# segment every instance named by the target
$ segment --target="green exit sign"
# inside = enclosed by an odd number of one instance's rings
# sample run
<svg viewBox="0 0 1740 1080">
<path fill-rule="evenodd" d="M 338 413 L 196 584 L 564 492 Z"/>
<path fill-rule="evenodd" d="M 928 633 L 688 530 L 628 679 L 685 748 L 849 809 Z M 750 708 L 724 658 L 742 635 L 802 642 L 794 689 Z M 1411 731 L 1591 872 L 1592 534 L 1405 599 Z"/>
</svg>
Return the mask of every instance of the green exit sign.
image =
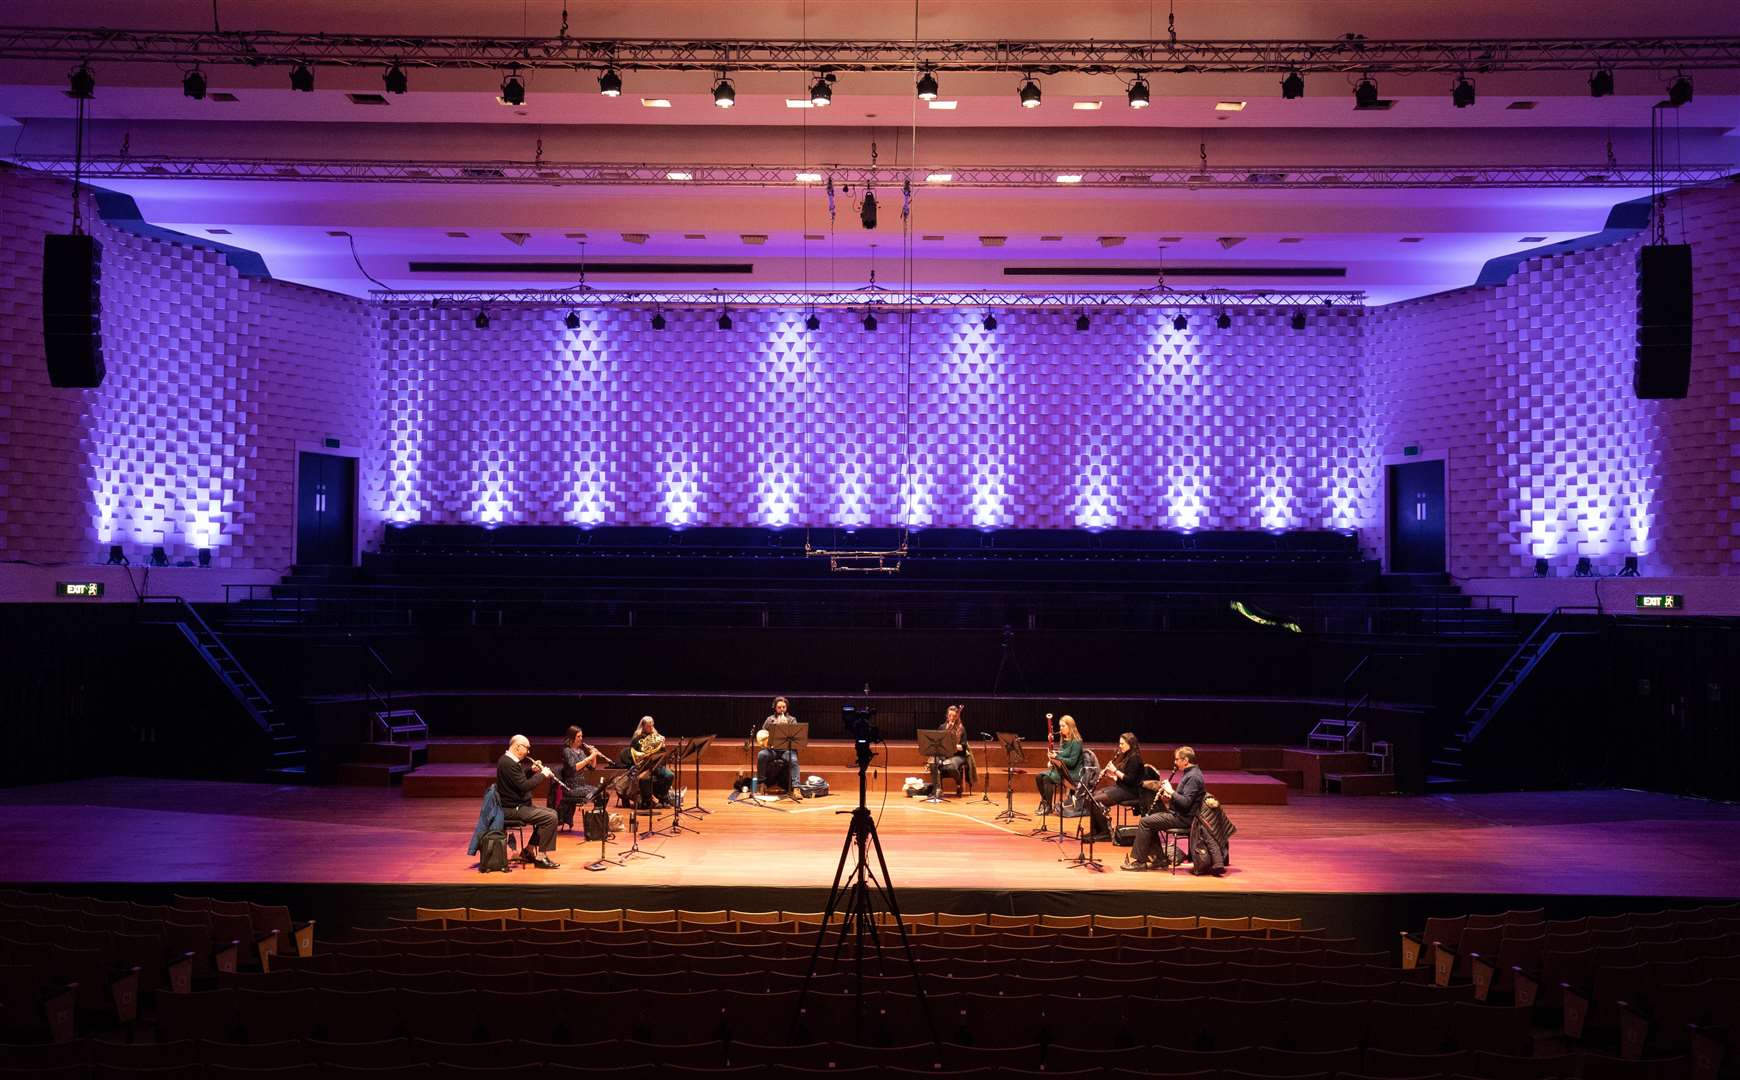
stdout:
<svg viewBox="0 0 1740 1080">
<path fill-rule="evenodd" d="M 1640 610 L 1681 610 L 1684 606 L 1684 596 L 1680 594 L 1636 594 L 1636 607 Z"/>
<path fill-rule="evenodd" d="M 57 582 L 55 586 L 55 596 L 63 598 L 72 598 L 89 599 L 102 598 L 104 591 L 104 582 Z"/>
</svg>

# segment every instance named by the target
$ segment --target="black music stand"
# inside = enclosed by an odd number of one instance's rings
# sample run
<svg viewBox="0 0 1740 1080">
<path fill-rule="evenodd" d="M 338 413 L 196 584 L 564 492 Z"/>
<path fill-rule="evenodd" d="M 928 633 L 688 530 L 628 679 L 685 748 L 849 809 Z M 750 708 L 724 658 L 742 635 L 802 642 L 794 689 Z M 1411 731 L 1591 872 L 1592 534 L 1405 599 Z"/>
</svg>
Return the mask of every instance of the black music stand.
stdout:
<svg viewBox="0 0 1740 1080">
<path fill-rule="evenodd" d="M 808 727 L 807 722 L 778 722 L 765 725 L 769 735 L 768 746 L 778 755 L 783 768 L 789 770 L 791 760 L 788 755 L 807 749 Z M 793 801 L 798 801 L 792 791 L 788 776 L 784 798 Z"/>
<path fill-rule="evenodd" d="M 1104 866 L 1093 854 L 1094 839 L 1093 816 L 1092 809 L 1098 802 L 1094 790 L 1090 787 L 1084 786 L 1080 788 L 1084 812 L 1077 820 L 1074 839 L 1079 843 L 1077 857 L 1070 858 L 1059 857 L 1072 868 L 1081 867 L 1096 872 L 1104 872 Z M 1086 834 L 1083 833 L 1083 821 L 1088 822 Z M 1100 807 L 1103 815 L 1105 809 Z M 1060 815 L 1060 832 L 1062 819 Z"/>
<path fill-rule="evenodd" d="M 919 753 L 927 757 L 932 780 L 930 793 L 924 801 L 928 803 L 940 803 L 945 802 L 940 793 L 941 765 L 943 757 L 952 756 L 948 728 L 922 729 L 915 732 Z"/>
<path fill-rule="evenodd" d="M 639 827 L 640 778 L 651 769 L 662 763 L 669 751 L 663 749 L 644 756 L 628 768 L 627 789 L 630 795 L 630 847 L 622 851 L 617 861 L 619 865 L 625 865 L 630 858 L 637 854 L 661 858 L 666 857 L 658 853 L 642 849 L 638 843 L 639 839 L 656 835 L 656 830 L 641 831 Z M 651 811 L 649 807 L 649 825 L 651 821 Z"/>
<path fill-rule="evenodd" d="M 689 741 L 685 749 L 685 756 L 694 760 L 694 805 L 681 809 L 678 814 L 690 814 L 704 816 L 710 815 L 711 811 L 704 809 L 701 804 L 701 765 L 702 755 L 717 735 L 710 734 L 697 737 Z"/>
<path fill-rule="evenodd" d="M 673 812 L 671 820 L 665 828 L 651 830 L 654 834 L 674 836 L 685 831 L 700 832 L 691 825 L 685 829 L 681 820 L 684 810 L 684 790 L 678 786 L 682 764 L 691 752 L 691 742 L 686 739 L 677 739 L 674 749 L 667 744 L 668 761 L 672 764 L 673 778 L 672 785 L 669 793 L 670 805 Z"/>
<path fill-rule="evenodd" d="M 1024 761 L 1023 739 L 1018 735 L 1010 732 L 998 731 L 995 735 L 1006 756 L 1006 809 L 991 820 L 1002 821 L 1030 820 L 1032 816 L 1013 810 L 1013 777 L 1017 771 L 1014 764 L 1018 760 Z"/>
</svg>

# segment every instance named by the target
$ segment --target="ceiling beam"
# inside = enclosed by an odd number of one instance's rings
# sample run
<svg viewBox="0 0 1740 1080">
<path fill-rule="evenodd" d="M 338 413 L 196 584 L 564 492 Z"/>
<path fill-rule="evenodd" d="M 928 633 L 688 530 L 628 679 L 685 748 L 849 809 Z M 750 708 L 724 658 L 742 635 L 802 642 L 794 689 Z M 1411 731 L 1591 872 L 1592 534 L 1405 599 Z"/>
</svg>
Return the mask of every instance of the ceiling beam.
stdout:
<svg viewBox="0 0 1740 1080">
<path fill-rule="evenodd" d="M 831 308 L 919 309 L 924 308 L 1003 308 L 1018 309 L 1139 308 L 1288 309 L 1301 308 L 1363 310 L 1365 295 L 1362 291 L 1288 291 L 1176 290 L 1160 285 L 1146 290 L 1118 292 L 1002 291 L 941 292 L 894 290 L 873 287 L 841 291 L 602 291 L 585 288 L 549 290 L 374 290 L 370 298 L 381 303 L 418 306 L 487 305 L 492 307 L 653 309 L 662 307 Z"/>
</svg>

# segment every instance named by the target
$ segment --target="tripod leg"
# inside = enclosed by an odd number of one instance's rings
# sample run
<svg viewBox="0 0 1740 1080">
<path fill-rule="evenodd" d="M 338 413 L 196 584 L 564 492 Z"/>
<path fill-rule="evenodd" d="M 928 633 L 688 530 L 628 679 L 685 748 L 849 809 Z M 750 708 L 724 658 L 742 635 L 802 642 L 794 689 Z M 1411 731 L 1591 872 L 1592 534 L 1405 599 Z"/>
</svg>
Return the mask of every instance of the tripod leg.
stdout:
<svg viewBox="0 0 1740 1080">
<path fill-rule="evenodd" d="M 799 1000 L 800 1013 L 805 1002 L 811 981 L 816 973 L 820 958 L 822 945 L 826 937 L 828 927 L 840 899 L 840 884 L 845 872 L 847 859 L 851 852 L 854 838 L 850 830 L 845 841 L 824 911 L 824 918 L 813 949 L 810 965 Z"/>
<path fill-rule="evenodd" d="M 874 845 L 888 907 L 895 921 L 903 952 L 913 979 L 915 993 L 933 1044 L 940 1045 L 926 998 L 910 941 L 900 913 L 885 858 L 873 820 L 868 820 L 869 839 Z"/>
</svg>

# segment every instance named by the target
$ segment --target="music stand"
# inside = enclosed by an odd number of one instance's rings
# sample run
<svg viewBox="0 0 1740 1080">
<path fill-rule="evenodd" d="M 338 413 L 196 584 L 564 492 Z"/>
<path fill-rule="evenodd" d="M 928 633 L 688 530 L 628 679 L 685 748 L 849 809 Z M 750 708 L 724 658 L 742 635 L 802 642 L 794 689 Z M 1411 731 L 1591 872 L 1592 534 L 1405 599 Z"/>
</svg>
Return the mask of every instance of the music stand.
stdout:
<svg viewBox="0 0 1740 1080">
<path fill-rule="evenodd" d="M 657 830 L 640 831 L 638 821 L 640 796 L 640 779 L 647 771 L 661 763 L 669 752 L 665 748 L 644 756 L 630 767 L 626 778 L 631 811 L 630 826 L 631 843 L 629 848 L 623 851 L 617 861 L 624 865 L 631 857 L 637 854 L 661 858 L 666 857 L 658 853 L 642 849 L 638 843 L 639 839 L 655 835 Z M 649 824 L 652 817 L 649 807 Z"/>
<path fill-rule="evenodd" d="M 1000 731 L 995 733 L 996 738 L 1006 755 L 1006 809 L 991 820 L 1002 821 L 1030 820 L 1032 816 L 1013 810 L 1013 777 L 1017 771 L 1014 764 L 1018 760 L 1024 761 L 1023 739 L 1018 734 Z"/>
<path fill-rule="evenodd" d="M 807 749 L 808 727 L 807 722 L 779 722 L 766 724 L 769 748 L 775 752 L 782 767 L 788 771 L 784 799 L 798 801 L 792 792 L 789 779 L 790 755 Z"/>
<path fill-rule="evenodd" d="M 667 741 L 668 759 L 672 766 L 673 780 L 669 795 L 673 815 L 669 824 L 663 829 L 655 828 L 651 830 L 654 834 L 674 836 L 684 831 L 699 832 L 692 825 L 685 829 L 681 819 L 683 813 L 684 791 L 677 785 L 683 761 L 689 756 L 691 744 L 688 739 L 677 739 L 673 749 Z"/>
<path fill-rule="evenodd" d="M 915 732 L 918 747 L 920 754 L 927 757 L 932 778 L 931 791 L 924 801 L 928 803 L 944 803 L 940 793 L 941 764 L 943 757 L 952 756 L 952 747 L 949 747 L 949 733 L 947 728 L 939 729 L 923 729 Z"/>
<path fill-rule="evenodd" d="M 701 804 L 701 765 L 702 755 L 717 735 L 709 734 L 689 740 L 684 752 L 686 757 L 694 759 L 694 779 L 693 789 L 695 794 L 694 805 L 680 810 L 678 814 L 710 815 L 711 811 L 704 809 Z"/>
<path fill-rule="evenodd" d="M 1093 818 L 1092 808 L 1099 803 L 1092 787 L 1083 785 L 1080 789 L 1084 813 L 1077 821 L 1074 838 L 1078 844 L 1078 855 L 1072 859 L 1059 856 L 1072 868 L 1081 867 L 1097 872 L 1104 872 L 1104 866 L 1093 854 L 1094 839 Z M 1082 826 L 1084 820 L 1088 822 L 1087 832 L 1084 837 Z M 1084 785 L 1086 781 L 1086 775 L 1084 770 Z M 1060 832 L 1062 819 L 1060 815 Z M 1105 809 L 1101 806 L 1102 815 Z"/>
</svg>

